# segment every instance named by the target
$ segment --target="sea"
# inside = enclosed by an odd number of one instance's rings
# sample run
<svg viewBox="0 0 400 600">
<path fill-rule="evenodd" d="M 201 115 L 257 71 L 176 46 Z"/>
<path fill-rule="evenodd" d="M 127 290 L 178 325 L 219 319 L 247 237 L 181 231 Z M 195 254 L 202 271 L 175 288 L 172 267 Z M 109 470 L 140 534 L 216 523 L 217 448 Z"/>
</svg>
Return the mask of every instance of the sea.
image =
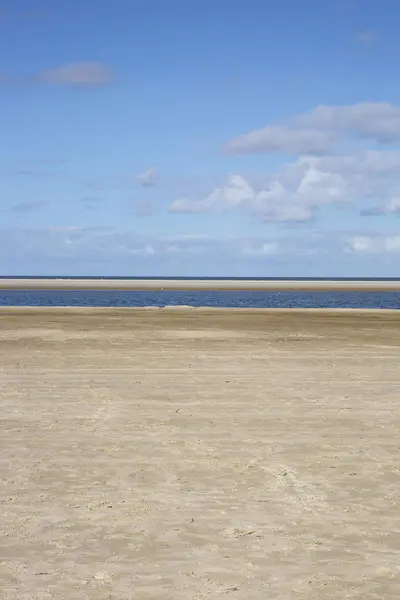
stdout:
<svg viewBox="0 0 400 600">
<path fill-rule="evenodd" d="M 371 309 L 400 309 L 400 291 L 320 291 L 316 292 L 304 291 L 198 291 L 194 290 L 170 291 L 69 291 L 20 290 L 16 291 L 0 290 L 0 306 L 39 306 L 43 307 L 60 306 L 105 307 L 141 307 L 148 306 L 157 307 L 174 306 L 250 308 L 348 308 Z M 108 279 L 113 280 L 136 279 L 151 279 L 208 280 L 248 280 L 249 278 L 193 277 L 188 278 L 182 277 L 83 277 L 65 276 L 43 277 L 39 276 L 23 277 L 4 276 L 0 278 L 29 279 Z M 366 278 L 250 278 L 255 280 L 267 280 L 271 281 L 289 279 L 299 281 L 315 280 L 324 281 L 345 280 L 349 281 L 366 280 Z M 400 281 L 395 278 L 370 278 L 369 281 Z"/>
</svg>

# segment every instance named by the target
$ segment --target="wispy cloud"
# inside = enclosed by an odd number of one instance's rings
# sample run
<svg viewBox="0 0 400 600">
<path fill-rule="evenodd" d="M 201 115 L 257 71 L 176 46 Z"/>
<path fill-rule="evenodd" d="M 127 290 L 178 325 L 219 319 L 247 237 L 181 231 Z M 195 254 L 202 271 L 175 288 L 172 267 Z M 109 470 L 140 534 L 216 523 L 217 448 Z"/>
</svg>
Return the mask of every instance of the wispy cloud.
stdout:
<svg viewBox="0 0 400 600">
<path fill-rule="evenodd" d="M 30 10 L 22 10 L 14 6 L 10 3 L 12 7 L 7 9 L 0 5 L 0 22 L 3 20 L 18 20 L 35 21 L 42 20 L 48 17 L 50 13 L 47 11 L 42 10 L 33 8 Z"/>
<path fill-rule="evenodd" d="M 34 211 L 42 208 L 47 204 L 43 201 L 30 201 L 32 202 L 26 201 L 28 202 L 21 202 L 14 205 L 10 208 L 9 207 L 8 212 L 17 213 L 25 213 Z"/>
<path fill-rule="evenodd" d="M 156 167 L 149 167 L 139 174 L 137 179 L 139 184 L 144 187 L 150 187 L 156 185 L 157 181 L 157 172 L 155 168 Z"/>
<path fill-rule="evenodd" d="M 132 231 L 117 231 L 106 228 L 49 227 L 45 228 L 17 228 L 1 229 L 0 259 L 7 269 L 16 272 L 27 274 L 27 270 L 52 274 L 70 273 L 72 269 L 83 274 L 95 270 L 97 274 L 132 274 L 132 266 L 137 271 L 162 275 L 224 275 L 228 274 L 249 275 L 265 275 L 266 265 L 270 274 L 292 276 L 293 264 L 304 274 L 313 276 L 326 274 L 326 270 L 321 270 L 321 265 L 340 265 L 330 272 L 337 277 L 344 274 L 339 270 L 345 260 L 349 272 L 359 276 L 361 268 L 367 268 L 373 255 L 376 273 L 382 273 L 381 267 L 395 271 L 400 251 L 400 231 L 385 232 L 335 231 L 325 231 L 318 234 L 308 230 L 299 235 L 279 235 L 267 234 L 251 237 L 236 236 L 228 237 L 201 237 L 196 235 L 168 236 L 147 235 Z"/>
<path fill-rule="evenodd" d="M 355 39 L 357 43 L 368 45 L 372 44 L 378 41 L 379 35 L 378 37 L 378 32 L 375 30 L 371 29 L 369 30 L 364 30 L 359 32 L 355 35 Z"/>
<path fill-rule="evenodd" d="M 136 203 L 135 204 L 135 215 L 139 217 L 147 217 L 152 216 L 157 212 L 157 208 L 155 204 L 152 202 L 145 201 L 141 201 Z"/>
<path fill-rule="evenodd" d="M 36 21 L 43 20 L 49 17 L 49 13 L 42 10 L 31 10 L 29 11 L 25 11 L 21 13 L 21 17 L 25 20 L 30 21 Z"/>
<path fill-rule="evenodd" d="M 98 177 L 84 180 L 83 184 L 87 189 L 95 191 L 118 190 L 131 190 L 134 184 L 131 176 L 123 175 L 116 175 L 110 176 Z"/>
<path fill-rule="evenodd" d="M 334 136 L 328 131 L 320 131 L 310 128 L 291 128 L 284 125 L 271 125 L 259 130 L 255 130 L 237 137 L 228 144 L 228 150 L 233 153 L 242 154 L 250 153 L 259 154 L 278 152 L 283 152 L 291 154 L 300 154 L 305 152 L 309 153 L 318 154 L 328 152 L 334 141 Z"/>
<path fill-rule="evenodd" d="M 96 87 L 105 85 L 111 82 L 114 78 L 114 74 L 112 70 L 104 64 L 96 62 L 78 62 L 68 64 L 41 72 L 38 77 L 39 80 L 50 84 L 64 86 L 91 87 Z"/>
<path fill-rule="evenodd" d="M 102 199 L 98 197 L 82 197 L 81 199 L 80 197 L 80 202 L 86 210 L 94 210 L 99 207 L 102 201 Z"/>
<path fill-rule="evenodd" d="M 0 246 L 0 257 L 51 257 L 55 259 L 68 257 L 73 258 L 100 259 L 108 261 L 116 258 L 127 259 L 133 256 L 139 256 L 150 259 L 154 257 L 163 258 L 168 254 L 179 255 L 184 259 L 196 254 L 207 254 L 211 256 L 222 255 L 237 257 L 272 256 L 278 251 L 278 244 L 272 239 L 217 238 L 206 235 L 192 234 L 169 236 L 151 236 L 133 232 L 117 232 L 106 228 L 54 227 L 50 228 L 32 229 L 26 228 L 4 229 L 0 232 L 4 244 Z"/>
<path fill-rule="evenodd" d="M 360 214 L 362 216 L 368 216 L 391 215 L 400 215 L 400 197 L 392 197 L 388 201 L 381 205 L 374 206 L 370 208 L 361 211 Z"/>
<path fill-rule="evenodd" d="M 27 177 L 46 177 L 47 173 L 42 172 L 32 167 L 20 167 L 8 173 L 10 174 L 18 176 Z"/>
<path fill-rule="evenodd" d="M 96 88 L 104 86 L 111 83 L 114 78 L 114 73 L 112 69 L 100 63 L 94 62 L 79 62 L 68 64 L 28 75 L 21 75 L 4 72 L 0 72 L 0 85 L 7 86 L 29 86 L 37 84 L 44 84 L 58 86 L 81 88 Z"/>
<path fill-rule="evenodd" d="M 0 174 L 6 176 L 10 176 L 40 178 L 48 177 L 56 173 L 58 168 L 69 162 L 65 159 L 55 158 L 45 158 L 41 159 L 38 159 L 23 161 L 19 164 L 0 165 Z"/>
<path fill-rule="evenodd" d="M 388 144 L 400 141 L 400 106 L 391 103 L 379 102 L 364 102 L 351 105 L 335 106 L 321 105 L 308 112 L 297 115 L 280 124 L 270 124 L 263 128 L 240 135 L 229 142 L 226 149 L 230 152 L 237 154 L 267 154 L 278 152 L 293 154 L 322 154 L 331 150 L 336 141 L 348 137 L 357 137 L 374 141 L 380 144 Z"/>
</svg>

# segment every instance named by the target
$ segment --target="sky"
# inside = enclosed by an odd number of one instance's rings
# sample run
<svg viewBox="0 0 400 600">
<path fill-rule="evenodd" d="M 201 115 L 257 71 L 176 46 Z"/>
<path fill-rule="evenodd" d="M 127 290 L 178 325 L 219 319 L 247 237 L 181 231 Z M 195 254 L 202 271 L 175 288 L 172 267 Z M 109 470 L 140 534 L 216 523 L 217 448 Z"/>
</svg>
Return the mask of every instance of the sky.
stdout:
<svg viewBox="0 0 400 600">
<path fill-rule="evenodd" d="M 104 0 L 0 0 L 0 275 L 240 276 L 246 277 L 400 277 L 400 81 L 398 76 L 400 3 L 396 0 L 282 0 L 273 3 L 262 0 L 115 0 L 114 4 Z"/>
</svg>

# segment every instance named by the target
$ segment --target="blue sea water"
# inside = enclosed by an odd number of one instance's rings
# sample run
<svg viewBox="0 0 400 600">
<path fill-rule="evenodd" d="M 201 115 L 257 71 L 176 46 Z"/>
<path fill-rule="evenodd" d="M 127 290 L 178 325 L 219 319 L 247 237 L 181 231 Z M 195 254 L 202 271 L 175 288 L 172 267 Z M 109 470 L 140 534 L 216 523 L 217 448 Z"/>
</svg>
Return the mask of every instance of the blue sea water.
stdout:
<svg viewBox="0 0 400 600">
<path fill-rule="evenodd" d="M 8 291 L 0 290 L 0 306 L 71 306 L 94 307 L 130 307 L 181 305 L 215 307 L 266 308 L 349 308 L 400 309 L 400 292 L 368 291 L 347 292 L 333 291 L 310 292 L 304 291 L 271 292 L 263 291 L 110 291 L 42 291 Z M 247 279 L 242 277 L 192 277 L 112 277 L 104 276 L 103 279 L 113 280 L 134 279 L 174 279 L 185 280 L 220 279 L 241 280 Z M 99 279 L 98 277 L 54 276 L 34 276 L 35 279 Z M 398 281 L 398 278 L 329 278 L 329 280 L 343 280 Z M 324 281 L 328 278 L 293 278 L 288 279 L 300 281 L 317 280 Z M 252 278 L 258 280 L 281 280 L 289 278 Z M 29 279 L 29 276 L 10 276 L 15 279 Z M 11 277 L 2 275 L 0 279 Z"/>
<path fill-rule="evenodd" d="M 300 291 L 292 292 L 240 291 L 105 291 L 41 291 L 0 291 L 0 306 L 72 306 L 95 307 L 130 307 L 181 305 L 216 307 L 267 308 L 357 308 L 400 309 L 400 292 L 364 291 L 350 292 L 328 291 L 314 292 Z"/>
</svg>

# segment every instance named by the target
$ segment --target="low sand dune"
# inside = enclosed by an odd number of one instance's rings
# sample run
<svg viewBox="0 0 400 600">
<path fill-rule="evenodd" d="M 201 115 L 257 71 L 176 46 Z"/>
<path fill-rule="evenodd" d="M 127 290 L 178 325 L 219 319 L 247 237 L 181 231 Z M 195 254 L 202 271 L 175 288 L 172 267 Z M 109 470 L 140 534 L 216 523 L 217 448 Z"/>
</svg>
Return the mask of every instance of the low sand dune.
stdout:
<svg viewBox="0 0 400 600">
<path fill-rule="evenodd" d="M 400 587 L 400 437 L 400 311 L 283 311 L 175 309 L 20 309 L 0 309 L 0 525 L 0 599 L 5 600 L 197 600 L 230 597 L 236 600 L 398 600 Z"/>
</svg>

